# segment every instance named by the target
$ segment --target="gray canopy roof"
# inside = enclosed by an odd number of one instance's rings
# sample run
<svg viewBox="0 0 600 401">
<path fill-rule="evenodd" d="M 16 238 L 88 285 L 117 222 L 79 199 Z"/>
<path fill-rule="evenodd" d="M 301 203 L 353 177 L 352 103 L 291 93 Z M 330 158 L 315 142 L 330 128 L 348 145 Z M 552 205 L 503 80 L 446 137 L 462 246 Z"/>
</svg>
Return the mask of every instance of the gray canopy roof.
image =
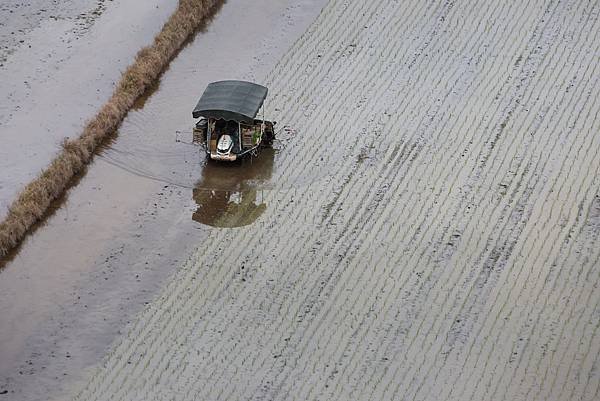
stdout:
<svg viewBox="0 0 600 401">
<path fill-rule="evenodd" d="M 266 87 L 250 82 L 231 80 L 210 83 L 205 90 L 192 113 L 194 118 L 204 117 L 231 120 L 238 122 L 243 122 L 252 123 L 263 103 L 268 91 Z"/>
</svg>

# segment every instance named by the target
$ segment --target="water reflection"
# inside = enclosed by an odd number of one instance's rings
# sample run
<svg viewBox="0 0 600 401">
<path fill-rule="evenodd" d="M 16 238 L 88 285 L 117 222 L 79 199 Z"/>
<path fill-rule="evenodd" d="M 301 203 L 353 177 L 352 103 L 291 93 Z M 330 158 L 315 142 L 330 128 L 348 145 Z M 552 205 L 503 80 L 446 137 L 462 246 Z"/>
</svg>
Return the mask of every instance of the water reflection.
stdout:
<svg viewBox="0 0 600 401">
<path fill-rule="evenodd" d="M 248 159 L 232 163 L 208 161 L 203 169 L 201 178 L 193 191 L 193 197 L 198 207 L 191 217 L 197 222 L 214 227 L 228 228 L 244 226 L 251 224 L 266 210 L 266 205 L 263 200 L 264 189 L 271 177 L 273 172 L 274 159 L 275 153 L 273 149 L 263 149 L 257 158 Z"/>
</svg>

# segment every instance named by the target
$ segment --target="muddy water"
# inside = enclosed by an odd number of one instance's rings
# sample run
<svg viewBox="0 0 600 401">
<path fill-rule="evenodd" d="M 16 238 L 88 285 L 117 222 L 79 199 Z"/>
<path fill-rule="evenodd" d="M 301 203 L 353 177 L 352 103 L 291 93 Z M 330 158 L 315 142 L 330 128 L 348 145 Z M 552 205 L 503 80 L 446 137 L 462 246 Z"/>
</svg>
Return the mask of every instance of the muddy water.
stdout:
<svg viewBox="0 0 600 401">
<path fill-rule="evenodd" d="M 7 391 L 11 399 L 64 398 L 73 384 L 83 377 L 89 367 L 93 367 L 134 315 L 152 299 L 166 279 L 197 244 L 205 240 L 209 230 L 252 224 L 269 206 L 262 200 L 278 173 L 278 151 L 265 152 L 264 158 L 245 169 L 249 175 L 239 175 L 234 167 L 208 164 L 199 148 L 191 144 L 191 110 L 207 83 L 221 79 L 248 79 L 260 82 L 319 12 L 324 1 L 284 2 L 265 0 L 249 3 L 241 1 L 227 1 L 208 28 L 197 36 L 175 59 L 152 95 L 138 104 L 125 120 L 116 139 L 102 151 L 78 185 L 70 191 L 64 203 L 42 227 L 27 239 L 16 255 L 0 272 L 0 391 Z M 281 138 L 292 138 L 291 130 L 283 129 Z M 285 143 L 280 141 L 276 148 L 285 149 Z M 223 178 L 216 185 L 214 176 Z"/>
</svg>

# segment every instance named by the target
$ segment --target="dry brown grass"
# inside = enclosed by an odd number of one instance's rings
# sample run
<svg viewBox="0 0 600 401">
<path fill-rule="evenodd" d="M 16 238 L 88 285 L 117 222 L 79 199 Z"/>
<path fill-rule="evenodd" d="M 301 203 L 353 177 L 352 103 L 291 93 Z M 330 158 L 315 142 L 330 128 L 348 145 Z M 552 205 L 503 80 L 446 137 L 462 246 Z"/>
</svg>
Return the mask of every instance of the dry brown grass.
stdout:
<svg viewBox="0 0 600 401">
<path fill-rule="evenodd" d="M 0 225 L 0 257 L 5 255 L 20 242 L 35 223 L 44 217 L 52 201 L 59 197 L 68 187 L 72 179 L 90 162 L 97 147 L 112 133 L 116 130 L 134 103 L 160 75 L 188 38 L 211 17 L 224 0 L 180 0 L 177 9 L 165 24 L 150 46 L 143 48 L 137 53 L 134 63 L 127 68 L 111 97 L 94 118 L 87 123 L 80 137 L 76 139 L 64 141 L 62 150 L 44 171 L 33 181 L 26 186 L 11 205 L 5 219 Z"/>
</svg>

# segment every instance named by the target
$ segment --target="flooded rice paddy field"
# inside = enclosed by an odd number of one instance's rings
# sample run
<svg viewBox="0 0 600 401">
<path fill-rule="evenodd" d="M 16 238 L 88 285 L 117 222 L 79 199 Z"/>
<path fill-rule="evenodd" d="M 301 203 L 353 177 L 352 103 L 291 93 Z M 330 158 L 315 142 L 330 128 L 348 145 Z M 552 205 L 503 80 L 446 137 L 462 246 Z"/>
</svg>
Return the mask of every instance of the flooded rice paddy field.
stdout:
<svg viewBox="0 0 600 401">
<path fill-rule="evenodd" d="M 466 400 L 594 400 L 599 398 L 600 254 L 600 165 L 599 4 L 573 1 L 486 2 L 352 2 L 330 0 L 306 33 L 294 44 L 267 77 L 275 119 L 294 129 L 274 157 L 270 183 L 257 202 L 238 201 L 236 213 L 253 217 L 238 228 L 207 224 L 205 236 L 162 291 L 128 327 L 76 398 L 83 400 L 220 399 L 334 400 L 357 399 Z"/>
<path fill-rule="evenodd" d="M 573 1 L 479 2 L 311 1 L 283 3 L 265 0 L 248 3 L 228 0 L 208 28 L 181 52 L 152 93 L 125 119 L 120 131 L 57 210 L 0 271 L 0 390 L 11 399 L 141 400 L 234 399 L 589 400 L 599 399 L 600 253 L 599 4 Z M 207 82 L 232 78 L 254 80 L 269 86 L 268 114 L 278 122 L 279 141 L 255 161 L 235 166 L 207 163 L 197 146 L 190 144 L 190 111 Z"/>
<path fill-rule="evenodd" d="M 208 164 L 199 148 L 191 144 L 192 110 L 206 84 L 217 79 L 240 78 L 263 82 L 268 72 L 314 20 L 324 4 L 325 0 L 284 1 L 266 0 L 255 1 L 229 0 L 206 27 L 182 50 L 150 94 L 139 102 L 122 124 L 120 131 L 102 150 L 65 198 L 58 201 L 52 213 L 8 260 L 0 260 L 0 399 L 21 400 L 69 400 L 76 383 L 86 379 L 127 325 L 154 298 L 168 278 L 209 234 L 208 227 L 232 227 L 251 223 L 267 209 L 263 199 L 277 170 L 279 153 L 286 145 L 281 140 L 274 151 L 265 151 L 260 160 L 244 164 L 245 174 L 239 174 L 239 166 Z M 60 99 L 81 101 L 80 92 L 62 74 L 50 83 L 61 88 Z M 39 132 L 17 128 L 16 119 L 13 125 L 0 127 L 7 132 L 8 144 L 34 139 Z M 7 151 L 8 158 L 0 158 L 10 172 L 0 178 L 18 178 L 9 161 L 34 159 Z M 102 43 L 122 40 L 121 31 L 104 27 L 100 18 L 93 26 L 106 30 Z M 127 18 L 124 8 L 111 2 L 101 16 L 109 16 L 120 10 L 124 12 L 114 23 Z M 65 126 L 84 117 L 71 108 L 73 120 L 62 115 Z M 98 82 L 78 82 L 82 85 L 111 85 L 98 78 Z M 290 128 L 281 128 L 282 140 L 292 136 Z M 31 124 L 44 124 L 38 115 L 30 115 Z M 251 202 L 255 206 L 253 215 L 244 212 Z M 46 106 L 49 98 L 39 98 L 38 107 Z M 44 156 L 50 157 L 53 152 L 40 146 Z M 31 173 L 32 164 L 22 163 L 21 167 Z M 110 73 L 119 77 L 116 63 Z M 18 136 L 22 132 L 31 133 L 33 138 Z M 75 58 L 85 57 L 86 53 L 76 52 Z M 11 183 L 2 190 L 15 190 Z M 86 104 L 92 114 L 94 105 Z M 0 151 L 6 151 L 4 140 Z"/>
</svg>

